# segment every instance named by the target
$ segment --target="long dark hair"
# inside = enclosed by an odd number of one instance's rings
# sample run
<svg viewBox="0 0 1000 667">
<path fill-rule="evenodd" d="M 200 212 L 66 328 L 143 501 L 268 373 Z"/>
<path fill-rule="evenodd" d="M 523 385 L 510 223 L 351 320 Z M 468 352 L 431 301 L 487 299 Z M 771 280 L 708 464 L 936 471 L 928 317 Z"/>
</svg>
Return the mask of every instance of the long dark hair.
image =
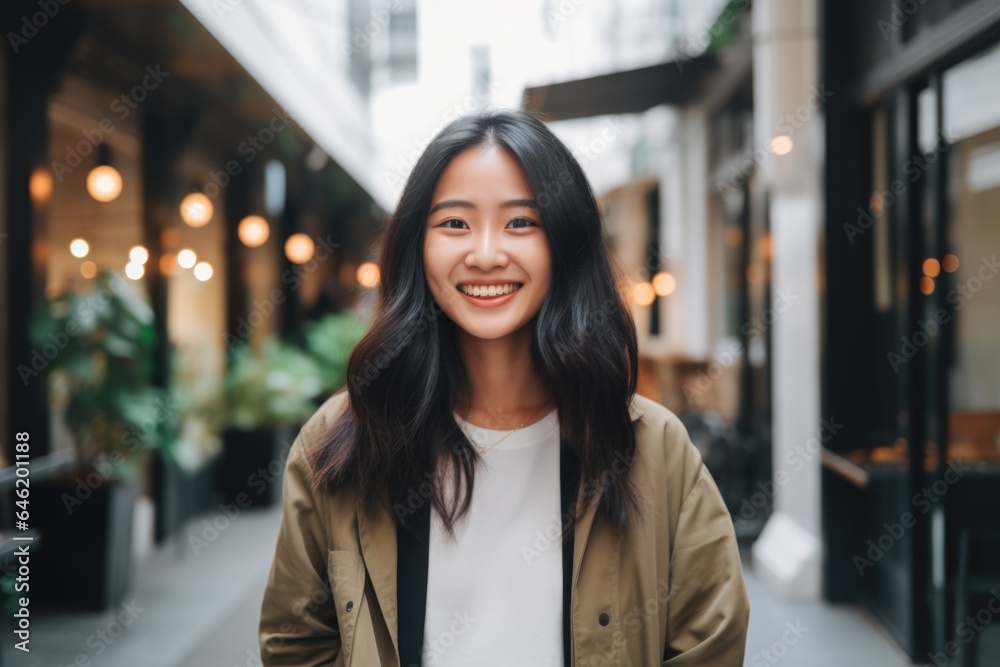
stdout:
<svg viewBox="0 0 1000 667">
<path fill-rule="evenodd" d="M 558 409 L 562 454 L 574 457 L 581 482 L 589 487 L 582 507 L 574 501 L 564 521 L 564 541 L 594 499 L 600 499 L 595 520 L 608 520 L 620 537 L 626 533 L 638 508 L 638 494 L 627 473 L 636 448 L 635 426 L 628 408 L 636 389 L 638 364 L 635 324 L 622 296 L 624 272 L 603 231 L 602 218 L 592 189 L 576 159 L 540 118 L 527 111 L 487 109 L 452 120 L 426 147 L 409 176 L 394 212 L 386 218 L 377 243 L 381 279 L 372 323 L 349 357 L 347 372 L 348 407 L 309 454 L 320 489 L 331 491 L 344 484 L 356 484 L 365 513 L 387 499 L 400 524 L 423 503 L 431 502 L 449 533 L 470 507 L 478 454 L 453 418 L 456 395 L 468 396 L 469 381 L 457 351 L 455 326 L 433 298 L 426 282 L 422 247 L 433 190 L 444 169 L 455 156 L 469 147 L 498 144 L 510 152 L 520 165 L 538 203 L 552 253 L 552 283 L 535 321 L 531 357 Z M 443 471 L 453 472 L 454 493 L 444 494 Z"/>
</svg>

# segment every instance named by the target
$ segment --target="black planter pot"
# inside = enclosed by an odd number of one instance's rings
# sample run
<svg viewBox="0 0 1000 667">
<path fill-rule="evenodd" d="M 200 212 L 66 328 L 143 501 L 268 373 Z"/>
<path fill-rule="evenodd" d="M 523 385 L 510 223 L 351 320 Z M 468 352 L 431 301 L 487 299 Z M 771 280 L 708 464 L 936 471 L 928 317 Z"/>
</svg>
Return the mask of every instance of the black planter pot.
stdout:
<svg viewBox="0 0 1000 667">
<path fill-rule="evenodd" d="M 282 475 L 293 428 L 286 427 L 281 429 L 260 428 L 252 430 L 228 429 L 223 433 L 223 450 L 218 467 L 218 484 L 223 496 L 222 502 L 237 504 L 240 508 L 254 507 L 259 508 L 270 507 L 280 503 Z"/>
<path fill-rule="evenodd" d="M 220 457 L 216 457 L 206 463 L 196 471 L 191 472 L 180 470 L 165 460 L 157 453 L 153 461 L 153 469 L 155 512 L 155 543 L 160 544 L 173 535 L 185 521 L 195 515 L 209 510 L 217 506 L 223 499 L 216 482 Z"/>
<path fill-rule="evenodd" d="M 41 533 L 43 547 L 31 553 L 31 603 L 41 608 L 80 609 L 102 611 L 122 603 L 132 584 L 134 565 L 132 553 L 134 508 L 139 495 L 138 484 L 106 481 L 95 471 L 88 476 L 53 479 L 33 487 L 31 497 L 32 523 Z"/>
</svg>

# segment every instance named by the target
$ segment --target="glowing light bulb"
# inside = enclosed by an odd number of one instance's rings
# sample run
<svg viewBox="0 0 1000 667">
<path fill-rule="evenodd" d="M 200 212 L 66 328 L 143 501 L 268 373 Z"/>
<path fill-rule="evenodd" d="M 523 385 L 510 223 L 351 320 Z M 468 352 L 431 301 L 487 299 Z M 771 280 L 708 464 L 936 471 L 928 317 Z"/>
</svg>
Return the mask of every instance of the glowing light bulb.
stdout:
<svg viewBox="0 0 1000 667">
<path fill-rule="evenodd" d="M 772 138 L 769 143 L 769 147 L 771 152 L 776 155 L 785 155 L 791 152 L 793 146 L 793 142 L 792 138 L 786 135 L 779 135 Z"/>
<path fill-rule="evenodd" d="M 82 258 L 88 255 L 89 251 L 89 245 L 83 238 L 76 238 L 70 244 L 70 251 L 73 256 L 78 258 Z"/>
<path fill-rule="evenodd" d="M 212 266 L 208 262 L 202 261 L 195 266 L 193 272 L 196 278 L 201 281 L 206 281 L 210 279 L 213 274 Z"/>
<path fill-rule="evenodd" d="M 185 269 L 193 267 L 197 260 L 196 253 L 192 250 L 187 248 L 180 251 L 177 255 L 177 261 L 178 265 Z"/>
<path fill-rule="evenodd" d="M 180 214 L 183 221 L 188 225 L 194 228 L 198 228 L 204 226 L 211 220 L 214 213 L 214 207 L 209 197 L 203 193 L 197 192 L 192 192 L 184 197 L 180 205 Z"/>
<path fill-rule="evenodd" d="M 356 275 L 358 283 L 365 287 L 370 288 L 376 287 L 380 281 L 380 273 L 379 268 L 374 262 L 364 262 L 358 267 Z"/>
<path fill-rule="evenodd" d="M 255 215 L 251 215 L 242 219 L 238 226 L 238 236 L 241 242 L 248 247 L 254 248 L 263 245 L 267 240 L 269 236 L 269 226 L 266 220 L 260 216 Z"/>
<path fill-rule="evenodd" d="M 286 255 L 290 261 L 299 264 L 303 264 L 309 261 L 313 256 L 315 249 L 312 239 L 306 234 L 298 233 L 292 235 L 286 240 L 284 248 Z"/>
<path fill-rule="evenodd" d="M 139 280 L 144 274 L 144 265 L 133 262 L 129 262 L 125 268 L 125 273 L 127 277 L 133 280 Z"/>
<path fill-rule="evenodd" d="M 672 275 L 666 272 L 659 272 L 652 278 L 652 286 L 656 294 L 660 296 L 667 296 L 673 293 L 676 287 L 676 280 Z"/>
<path fill-rule="evenodd" d="M 106 203 L 114 200 L 121 194 L 123 187 L 123 182 L 121 174 L 115 168 L 108 165 L 98 165 L 91 170 L 87 176 L 86 185 L 89 194 L 97 201 Z"/>
</svg>

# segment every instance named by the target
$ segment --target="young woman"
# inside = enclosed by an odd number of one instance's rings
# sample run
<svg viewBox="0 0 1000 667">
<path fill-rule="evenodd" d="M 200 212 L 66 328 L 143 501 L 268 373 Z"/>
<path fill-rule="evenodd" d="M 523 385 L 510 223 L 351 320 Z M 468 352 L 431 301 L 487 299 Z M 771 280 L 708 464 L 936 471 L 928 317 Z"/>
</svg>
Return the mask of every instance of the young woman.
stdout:
<svg viewBox="0 0 1000 667">
<path fill-rule="evenodd" d="M 289 450 L 283 481 L 283 517 L 262 606 L 259 638 L 263 665 L 462 665 L 642 665 L 737 667 L 743 664 L 749 607 L 731 516 L 680 420 L 665 406 L 635 393 L 638 367 L 636 333 L 629 309 L 619 293 L 625 277 L 606 239 L 594 193 L 575 158 L 543 122 L 525 111 L 491 110 L 456 119 L 438 134 L 421 155 L 379 240 L 381 282 L 372 327 L 350 355 L 347 387 L 328 399 L 301 430 Z"/>
</svg>

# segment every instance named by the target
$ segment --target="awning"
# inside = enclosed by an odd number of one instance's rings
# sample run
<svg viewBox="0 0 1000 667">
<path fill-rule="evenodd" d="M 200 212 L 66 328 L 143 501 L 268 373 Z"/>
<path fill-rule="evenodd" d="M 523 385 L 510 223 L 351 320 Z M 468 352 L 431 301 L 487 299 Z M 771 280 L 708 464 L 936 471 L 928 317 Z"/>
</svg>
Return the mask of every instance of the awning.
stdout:
<svg viewBox="0 0 1000 667">
<path fill-rule="evenodd" d="M 186 113 L 216 112 L 203 122 L 203 134 L 191 140 L 214 144 L 226 155 L 233 153 L 249 134 L 267 126 L 280 112 L 293 120 L 292 131 L 274 137 L 282 146 L 295 135 L 301 145 L 315 144 L 331 158 L 339 178 L 348 179 L 350 191 L 368 195 L 382 210 L 386 210 L 390 199 L 370 164 L 371 136 L 358 94 L 341 94 L 336 84 L 348 75 L 328 76 L 324 86 L 314 83 L 326 64 L 295 61 L 295 55 L 282 51 L 280 38 L 270 33 L 260 3 L 204 0 L 76 0 L 70 5 L 83 11 L 102 49 L 118 49 L 130 63 L 159 65 L 171 78 L 157 102 L 160 114 L 179 119 Z M 85 76 L 115 89 L 128 90 L 135 84 L 135 73 L 104 68 L 100 54 L 91 48 L 76 55 Z"/>
<path fill-rule="evenodd" d="M 695 57 L 678 59 L 641 68 L 611 73 L 580 79 L 525 88 L 522 108 L 543 113 L 551 120 L 563 120 L 609 114 L 638 113 L 661 104 L 679 105 L 695 97 L 706 74 L 717 67 L 717 56 L 713 51 Z"/>
</svg>

